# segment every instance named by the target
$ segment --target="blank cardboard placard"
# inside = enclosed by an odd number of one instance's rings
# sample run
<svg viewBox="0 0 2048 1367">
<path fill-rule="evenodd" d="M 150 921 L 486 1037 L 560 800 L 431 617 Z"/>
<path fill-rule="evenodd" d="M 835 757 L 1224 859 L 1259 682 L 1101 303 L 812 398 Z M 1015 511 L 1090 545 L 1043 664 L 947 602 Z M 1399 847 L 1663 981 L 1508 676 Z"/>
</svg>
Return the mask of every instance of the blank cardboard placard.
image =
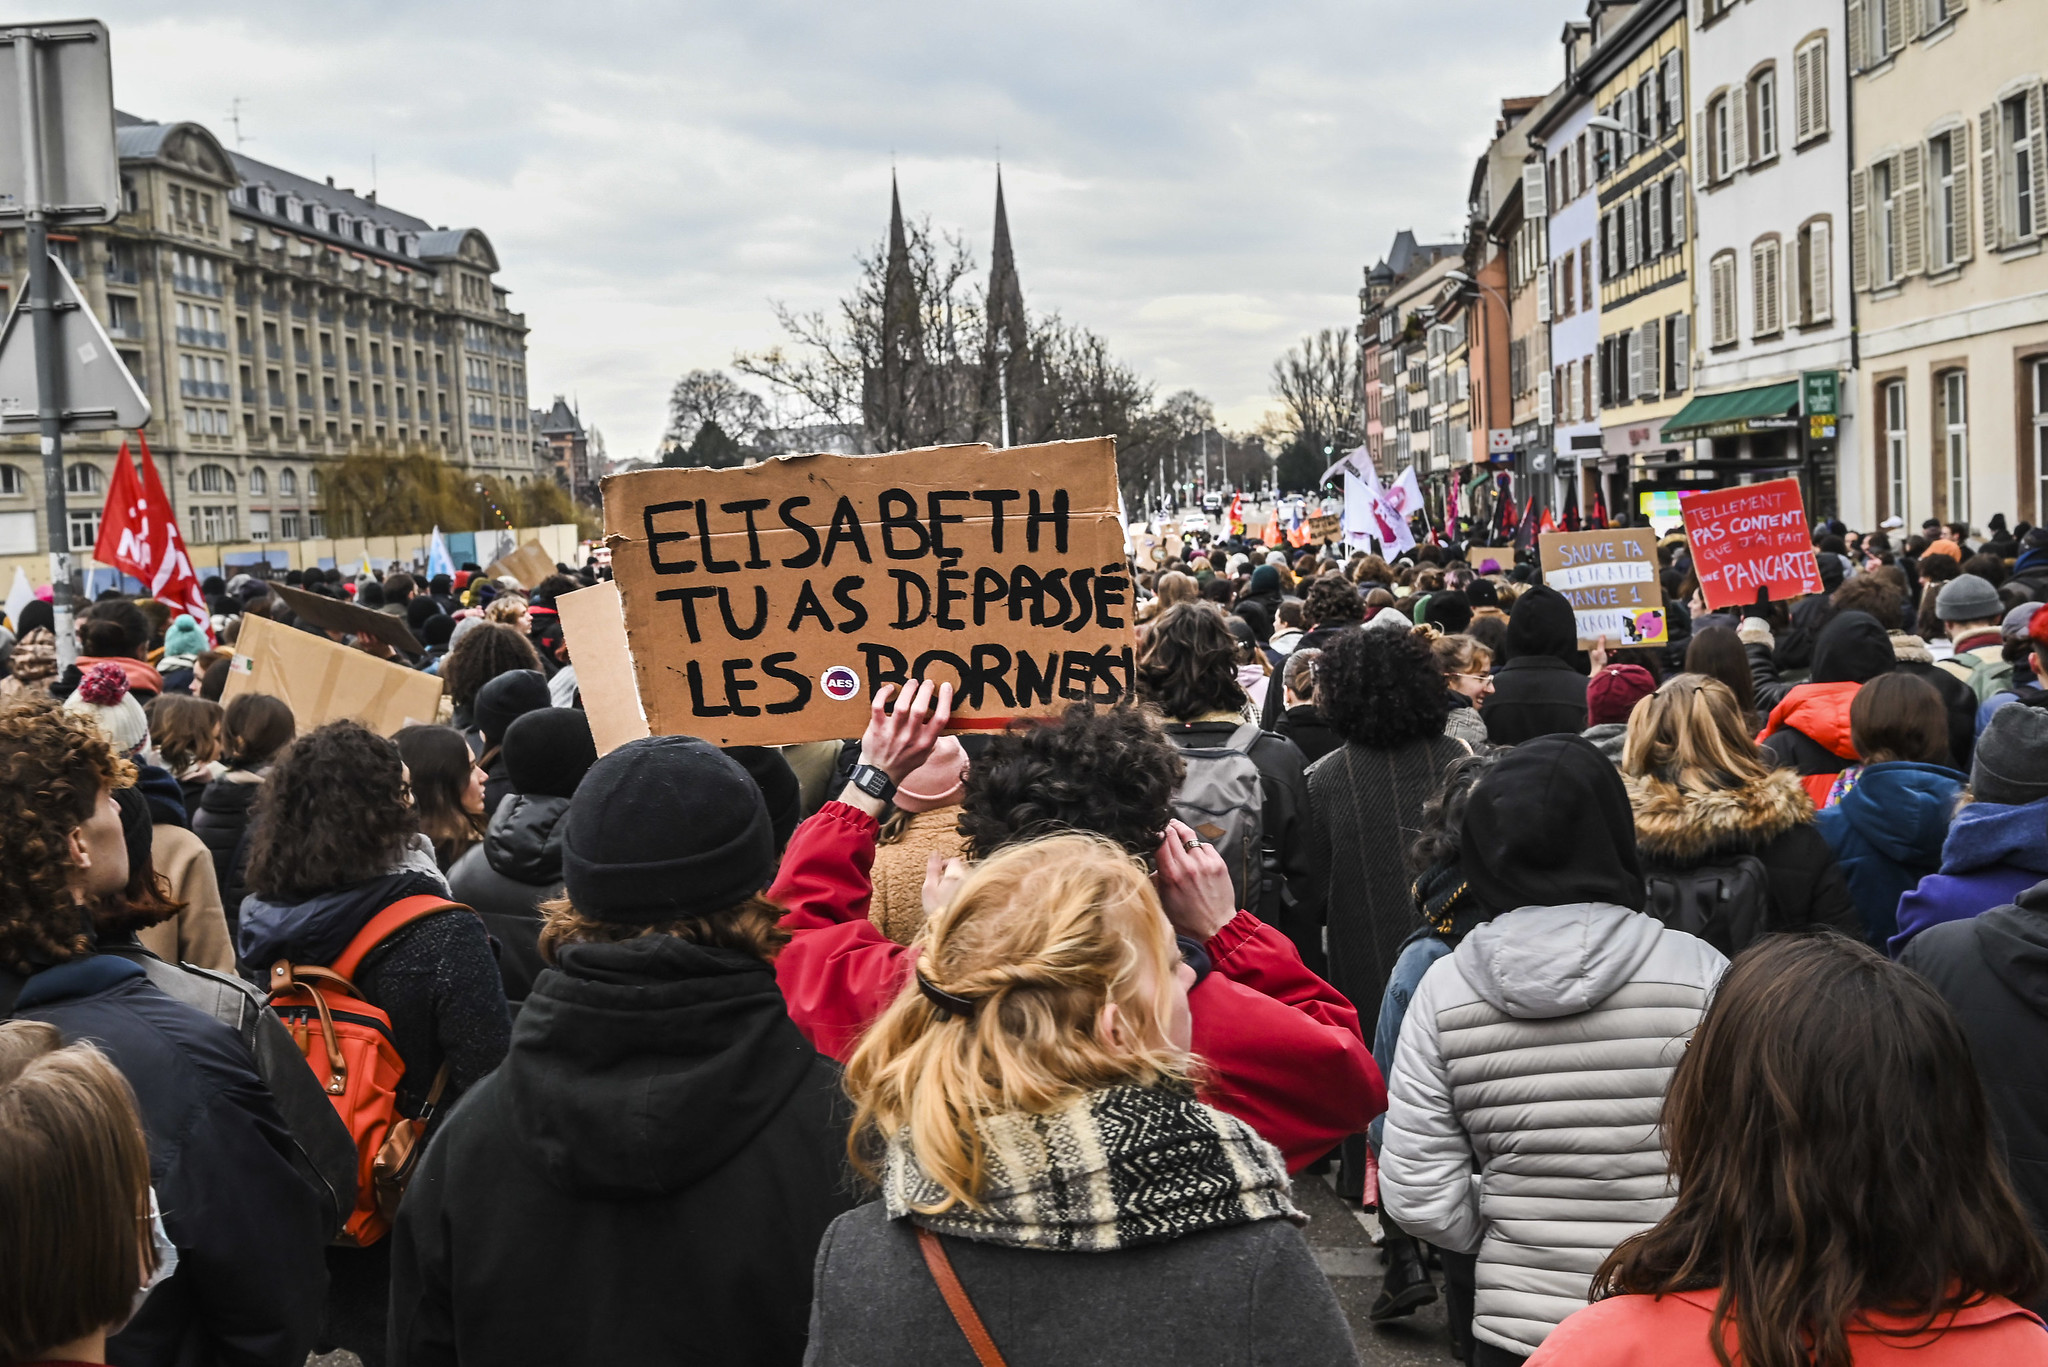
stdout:
<svg viewBox="0 0 2048 1367">
<path fill-rule="evenodd" d="M 381 735 L 391 736 L 408 724 L 436 722 L 442 688 L 441 679 L 367 654 L 318 635 L 253 616 L 242 619 L 222 697 L 223 704 L 244 693 L 268 693 L 290 705 L 300 735 L 333 720 L 352 719 Z"/>
<path fill-rule="evenodd" d="M 327 629 L 368 635 L 414 655 L 423 653 L 424 648 L 410 630 L 405 618 L 281 584 L 269 586 L 298 617 Z"/>
<path fill-rule="evenodd" d="M 600 756 L 627 742 L 650 735 L 638 691 L 627 637 L 622 603 L 616 582 L 608 581 L 559 597 L 556 604 L 576 676 L 578 690 Z"/>
<path fill-rule="evenodd" d="M 1697 575 L 1708 609 L 1754 604 L 1760 588 L 1771 602 L 1824 591 L 1797 479 L 1782 479 L 1691 494 L 1684 498 L 1681 511 Z"/>
<path fill-rule="evenodd" d="M 1537 544 L 1545 584 L 1561 593 L 1574 606 L 1581 649 L 1592 647 L 1603 635 L 1611 648 L 1667 644 L 1669 637 L 1653 532 L 1646 528 L 1541 533 Z"/>
<path fill-rule="evenodd" d="M 604 483 L 606 527 L 639 694 L 652 734 L 692 733 L 718 744 L 780 744 L 859 736 L 870 700 L 881 686 L 924 676 L 957 684 L 956 730 L 997 730 L 1017 718 L 1055 714 L 1078 699 L 1112 702 L 1131 693 L 1134 649 L 1129 575 L 1117 505 L 1114 441 L 1102 438 L 995 450 L 983 445 L 935 448 L 868 457 L 805 454 L 734 469 L 653 468 L 610 477 Z"/>
<path fill-rule="evenodd" d="M 529 540 L 523 543 L 512 552 L 493 562 L 486 568 L 486 575 L 494 579 L 508 575 L 530 592 L 550 575 L 556 572 L 555 563 L 538 541 Z"/>
</svg>

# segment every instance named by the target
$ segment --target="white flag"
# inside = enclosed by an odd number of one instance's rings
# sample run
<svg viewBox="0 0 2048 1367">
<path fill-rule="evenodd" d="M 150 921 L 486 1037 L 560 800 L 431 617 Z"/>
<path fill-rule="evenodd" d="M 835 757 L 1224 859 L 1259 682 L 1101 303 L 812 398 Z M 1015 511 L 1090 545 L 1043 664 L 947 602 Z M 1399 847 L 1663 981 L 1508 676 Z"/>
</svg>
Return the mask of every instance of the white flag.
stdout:
<svg viewBox="0 0 2048 1367">
<path fill-rule="evenodd" d="M 4 611 L 10 625 L 18 631 L 20 614 L 35 597 L 34 591 L 27 575 L 20 567 L 16 567 L 12 585 L 4 606 Z"/>
<path fill-rule="evenodd" d="M 427 573 L 430 579 L 435 576 L 445 574 L 452 577 L 455 571 L 450 553 L 443 535 L 437 525 L 432 529 L 427 559 Z"/>
<path fill-rule="evenodd" d="M 1423 510 L 1424 504 L 1423 497 L 1414 468 L 1412 464 L 1403 469 L 1397 480 L 1386 490 L 1385 502 L 1405 524 L 1408 518 Z"/>
</svg>

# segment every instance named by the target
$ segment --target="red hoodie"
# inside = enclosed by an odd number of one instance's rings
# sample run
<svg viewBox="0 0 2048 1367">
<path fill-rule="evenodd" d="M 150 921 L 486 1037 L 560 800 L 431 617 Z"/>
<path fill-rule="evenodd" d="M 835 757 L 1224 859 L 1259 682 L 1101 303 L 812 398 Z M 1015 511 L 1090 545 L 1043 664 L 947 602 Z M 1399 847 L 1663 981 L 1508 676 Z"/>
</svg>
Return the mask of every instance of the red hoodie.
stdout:
<svg viewBox="0 0 2048 1367">
<path fill-rule="evenodd" d="M 1215 969 L 1190 995 L 1193 1049 L 1209 1068 L 1203 1099 L 1245 1121 L 1284 1153 L 1290 1170 L 1298 1170 L 1365 1126 L 1386 1108 L 1385 1084 L 1360 1032 L 1356 1011 L 1340 993 L 1305 968 L 1289 939 L 1242 910 L 1206 944 Z M 843 1062 L 868 1024 L 896 997 L 912 966 L 913 950 L 888 940 L 867 918 L 878 826 L 868 814 L 835 800 L 800 826 L 792 837 L 768 898 L 787 912 L 780 923 L 795 936 L 775 960 L 778 980 L 794 1022 L 819 1051 Z"/>
<path fill-rule="evenodd" d="M 1527 1367 L 1719 1367 L 1708 1337 L 1717 1290 L 1660 1295 L 1624 1295 L 1597 1302 L 1565 1319 L 1527 1360 Z M 1874 1313 L 1860 1316 L 1847 1335 L 1856 1367 L 1896 1364 L 1900 1367 L 2048 1367 L 2048 1334 L 2037 1317 L 2005 1298 L 1996 1296 L 1937 1321 L 1937 1330 L 1910 1336 L 1886 1336 L 1871 1327 L 1895 1331 L 1911 1328 L 1918 1321 Z M 1732 1317 L 1725 1331 L 1731 1360 L 1740 1362 Z"/>
</svg>

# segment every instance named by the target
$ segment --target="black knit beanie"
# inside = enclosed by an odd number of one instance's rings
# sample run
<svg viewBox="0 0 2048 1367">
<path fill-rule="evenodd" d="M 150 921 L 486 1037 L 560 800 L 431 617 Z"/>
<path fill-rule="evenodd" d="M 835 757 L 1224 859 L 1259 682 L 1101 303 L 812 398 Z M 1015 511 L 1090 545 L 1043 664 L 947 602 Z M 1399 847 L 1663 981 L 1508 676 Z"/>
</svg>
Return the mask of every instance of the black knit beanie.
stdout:
<svg viewBox="0 0 2048 1367">
<path fill-rule="evenodd" d="M 517 717 L 504 732 L 502 755 L 514 792 L 527 795 L 569 798 L 598 757 L 587 715 L 580 709 L 543 707 Z"/>
<path fill-rule="evenodd" d="M 552 701 L 543 675 L 538 670 L 512 670 L 501 674 L 484 684 L 478 692 L 473 709 L 474 719 L 488 747 L 501 744 L 507 729 L 515 719 L 531 711 L 550 706 Z"/>
<path fill-rule="evenodd" d="M 630 742 L 598 760 L 579 785 L 563 825 L 562 866 L 567 895 L 579 912 L 598 921 L 646 924 L 712 915 L 734 907 L 767 886 L 776 871 L 775 837 L 760 790 L 741 765 L 701 739 L 661 735 Z"/>
<path fill-rule="evenodd" d="M 1641 911 L 1646 898 L 1629 797 L 1615 766 L 1592 744 L 1576 734 L 1545 735 L 1502 750 L 1500 759 L 1473 790 L 1462 824 L 1461 858 L 1476 902 L 1492 915 L 1524 907 L 1601 901 Z"/>
</svg>

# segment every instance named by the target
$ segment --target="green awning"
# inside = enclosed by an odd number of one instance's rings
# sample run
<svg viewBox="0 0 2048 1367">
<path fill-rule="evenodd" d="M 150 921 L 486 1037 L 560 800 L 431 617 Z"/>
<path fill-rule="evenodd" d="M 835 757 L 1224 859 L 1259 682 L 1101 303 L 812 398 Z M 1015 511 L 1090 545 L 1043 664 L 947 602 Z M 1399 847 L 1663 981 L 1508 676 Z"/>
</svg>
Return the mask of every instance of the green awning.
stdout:
<svg viewBox="0 0 2048 1367">
<path fill-rule="evenodd" d="M 1799 398 L 1799 382 L 1788 382 L 1698 397 L 1665 422 L 1661 433 L 1665 441 L 1736 435 L 1759 430 L 1795 427 Z"/>
</svg>

